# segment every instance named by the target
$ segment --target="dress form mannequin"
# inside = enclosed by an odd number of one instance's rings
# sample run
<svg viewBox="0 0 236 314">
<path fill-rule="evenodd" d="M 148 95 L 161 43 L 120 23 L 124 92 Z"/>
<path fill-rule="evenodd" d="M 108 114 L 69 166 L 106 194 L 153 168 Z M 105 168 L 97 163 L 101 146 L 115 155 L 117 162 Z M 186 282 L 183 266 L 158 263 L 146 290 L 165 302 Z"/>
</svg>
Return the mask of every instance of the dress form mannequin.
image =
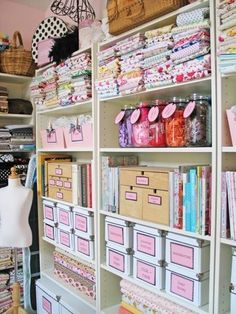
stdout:
<svg viewBox="0 0 236 314">
<path fill-rule="evenodd" d="M 21 185 L 20 179 L 16 172 L 16 168 L 14 166 L 11 170 L 11 174 L 8 180 L 8 186 L 0 189 L 0 247 L 14 247 L 14 257 L 15 283 L 13 284 L 12 297 L 13 302 L 11 308 L 6 311 L 5 314 L 27 314 L 20 306 L 20 285 L 17 281 L 17 248 L 24 248 L 30 246 L 32 243 L 32 233 L 28 221 L 29 214 L 33 198 L 33 191 Z"/>
</svg>

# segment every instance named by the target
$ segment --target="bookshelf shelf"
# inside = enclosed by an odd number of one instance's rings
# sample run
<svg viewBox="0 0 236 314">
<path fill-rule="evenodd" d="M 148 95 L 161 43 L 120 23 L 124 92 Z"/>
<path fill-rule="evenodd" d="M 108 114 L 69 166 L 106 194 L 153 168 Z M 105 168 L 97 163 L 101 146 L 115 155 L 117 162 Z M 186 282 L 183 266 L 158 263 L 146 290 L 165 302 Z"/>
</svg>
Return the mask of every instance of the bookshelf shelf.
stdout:
<svg viewBox="0 0 236 314">
<path fill-rule="evenodd" d="M 102 148 L 101 147 L 100 152 L 109 153 L 128 153 L 132 152 L 133 153 L 166 153 L 212 153 L 212 147 L 184 147 L 182 148 Z"/>
<path fill-rule="evenodd" d="M 221 244 L 224 244 L 229 246 L 236 247 L 236 241 L 234 240 L 221 238 L 220 240 Z"/>
<path fill-rule="evenodd" d="M 232 147 L 229 146 L 225 147 L 227 146 L 223 147 L 222 148 L 222 152 L 225 153 L 236 153 L 236 147 L 230 146 Z"/>
<path fill-rule="evenodd" d="M 59 116 L 62 114 L 66 114 L 66 115 L 82 113 L 88 112 L 92 110 L 92 104 L 93 100 L 92 99 L 87 101 L 70 105 L 64 107 L 60 107 L 58 106 L 54 108 L 49 109 L 45 109 L 37 112 L 38 115 L 48 115 Z"/>
<path fill-rule="evenodd" d="M 47 200 L 53 202 L 58 202 L 65 205 L 72 207 L 75 207 L 76 206 L 82 209 L 92 212 L 94 212 L 94 209 L 86 207 L 78 206 L 80 205 L 75 205 L 75 204 L 62 201 L 57 200 L 49 197 L 42 196 L 42 199 Z"/>
</svg>

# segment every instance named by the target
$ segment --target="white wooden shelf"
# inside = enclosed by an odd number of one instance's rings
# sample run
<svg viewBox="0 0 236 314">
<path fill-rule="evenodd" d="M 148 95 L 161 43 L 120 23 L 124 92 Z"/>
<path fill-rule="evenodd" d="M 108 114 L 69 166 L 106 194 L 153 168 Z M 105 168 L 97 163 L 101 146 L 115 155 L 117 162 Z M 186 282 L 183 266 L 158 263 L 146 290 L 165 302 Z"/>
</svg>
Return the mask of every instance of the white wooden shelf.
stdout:
<svg viewBox="0 0 236 314">
<path fill-rule="evenodd" d="M 87 306 L 93 310 L 96 311 L 96 301 L 83 294 L 77 289 L 71 286 L 64 281 L 62 279 L 55 275 L 53 269 L 49 269 L 47 270 L 41 271 L 42 277 L 45 277 L 52 281 L 54 284 L 60 286 L 63 290 L 64 288 L 65 293 L 68 293 L 72 295 L 77 299 L 78 299 L 82 302 Z"/>
<path fill-rule="evenodd" d="M 222 148 L 222 152 L 227 153 L 236 153 L 236 147 L 230 146 L 225 146 L 223 147 Z"/>
<path fill-rule="evenodd" d="M 231 239 L 229 239 L 221 238 L 220 240 L 221 244 L 230 245 L 228 246 L 236 247 L 236 241 Z"/>
<path fill-rule="evenodd" d="M 38 115 L 47 115 L 52 114 L 56 116 L 58 115 L 59 116 L 63 114 L 64 115 L 83 113 L 88 112 L 92 110 L 92 99 L 89 100 L 84 102 L 82 102 L 66 106 L 58 106 L 50 109 L 46 109 L 38 111 L 37 112 Z"/>
<path fill-rule="evenodd" d="M 203 314 L 208 313 L 208 305 L 202 306 L 204 307 L 199 308 L 190 304 L 187 302 L 185 302 L 180 299 L 166 293 L 165 290 L 159 290 L 157 289 L 153 290 L 153 288 L 146 284 L 138 281 L 132 277 L 130 276 L 125 275 L 118 271 L 106 265 L 102 264 L 101 263 L 101 268 L 109 272 L 113 273 L 113 274 L 133 283 L 141 287 L 169 300 L 172 302 L 176 302 L 176 303 L 181 305 L 197 313 L 199 313 Z"/>
<path fill-rule="evenodd" d="M 32 79 L 32 77 L 16 75 L 8 74 L 4 73 L 0 73 L 0 82 L 2 83 L 6 83 L 21 84 L 30 83 Z"/>
<path fill-rule="evenodd" d="M 13 119 L 32 119 L 32 115 L 22 114 L 15 114 L 5 113 L 7 114 L 0 113 L 0 118 Z"/>
<path fill-rule="evenodd" d="M 211 237 L 207 235 L 202 235 L 195 233 L 182 230 L 170 227 L 170 226 L 163 225 L 141 220 L 127 216 L 124 216 L 119 214 L 108 212 L 109 211 L 100 210 L 100 214 L 103 215 L 121 219 L 124 220 L 132 222 L 146 226 L 174 233 L 182 235 L 189 237 L 191 237 L 207 241 L 211 241 Z"/>
<path fill-rule="evenodd" d="M 212 153 L 213 150 L 212 147 L 182 147 L 184 148 L 178 147 L 174 148 L 166 147 L 161 147 L 159 148 L 100 148 L 100 152 L 109 153 L 130 153 L 128 152 L 137 153 Z"/>
<path fill-rule="evenodd" d="M 67 202 L 58 200 L 48 197 L 42 196 L 42 199 L 45 200 L 58 203 L 66 205 L 72 207 L 78 207 L 84 210 L 86 210 L 90 212 L 94 212 L 94 209 L 92 208 L 84 207 L 77 205 L 76 205 L 72 203 Z"/>
<path fill-rule="evenodd" d="M 43 153 L 59 152 L 63 153 L 68 152 L 68 153 L 73 152 L 93 152 L 93 149 L 91 148 L 86 148 L 74 149 L 70 148 L 58 149 L 45 149 L 41 148 L 36 150 L 38 151 L 36 152 Z"/>
</svg>

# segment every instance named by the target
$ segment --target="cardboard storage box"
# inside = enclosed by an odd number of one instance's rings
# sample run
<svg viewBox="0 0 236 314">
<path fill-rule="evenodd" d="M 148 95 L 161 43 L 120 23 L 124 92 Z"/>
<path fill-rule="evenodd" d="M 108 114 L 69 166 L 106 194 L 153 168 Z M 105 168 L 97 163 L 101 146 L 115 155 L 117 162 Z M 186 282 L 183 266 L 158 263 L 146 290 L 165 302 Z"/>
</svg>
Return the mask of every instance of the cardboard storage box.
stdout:
<svg viewBox="0 0 236 314">
<path fill-rule="evenodd" d="M 134 227 L 134 256 L 138 258 L 154 264 L 154 265 L 158 265 L 159 263 L 165 259 L 165 237 L 163 236 L 163 232 L 159 230 L 154 228 L 148 227 L 142 225 L 136 224 Z"/>
<path fill-rule="evenodd" d="M 72 165 L 76 163 L 67 162 L 63 162 L 57 163 L 58 162 L 53 162 L 48 164 L 48 176 L 54 176 L 59 177 L 68 178 L 72 179 Z"/>
<path fill-rule="evenodd" d="M 93 236 L 94 234 L 94 214 L 90 211 L 85 210 L 79 207 L 74 207 L 73 211 L 74 229 L 76 233 L 80 233 L 82 235 L 80 236 L 85 235 L 85 237 Z"/>
<path fill-rule="evenodd" d="M 68 231 L 58 228 L 58 243 L 63 247 L 68 250 L 74 251 L 74 233 L 73 235 L 71 231 Z"/>
<path fill-rule="evenodd" d="M 94 244 L 94 236 L 92 236 L 87 238 L 81 237 L 81 235 L 80 233 L 76 233 L 75 236 L 75 252 L 88 260 L 93 260 L 94 258 L 95 251 Z"/>
<path fill-rule="evenodd" d="M 166 269 L 166 292 L 174 296 L 193 304 L 194 305 L 199 307 L 204 305 L 209 302 L 209 273 L 196 274 L 193 276 L 189 277 L 184 273 L 178 273 L 178 267 L 169 267 L 169 265 Z"/>
<path fill-rule="evenodd" d="M 168 233 L 166 237 L 166 262 L 168 266 L 172 265 L 178 267 L 179 271 L 183 273 L 188 276 L 192 276 L 196 273 L 204 273 L 209 271 L 210 251 L 210 244 L 208 241 L 200 240 L 193 238 L 175 234 L 173 233 Z"/>
<path fill-rule="evenodd" d="M 110 217 L 106 217 L 105 220 L 105 240 L 107 243 L 107 245 L 112 247 L 113 245 L 120 246 L 126 249 L 127 248 L 133 248 L 133 224 L 124 220 Z"/>
<path fill-rule="evenodd" d="M 126 250 L 124 249 L 123 251 L 116 249 L 118 248 L 106 246 L 106 265 L 112 268 L 117 271 L 126 275 L 132 275 L 133 271 L 133 260 L 132 251 L 130 250 Z"/>
<path fill-rule="evenodd" d="M 133 274 L 134 278 L 143 283 L 147 284 L 147 285 L 155 287 L 159 289 L 164 289 L 165 285 L 165 269 L 163 266 L 163 261 L 161 261 L 160 265 L 155 265 L 143 260 L 134 257 L 134 270 Z"/>
<path fill-rule="evenodd" d="M 73 201 L 72 196 L 72 190 L 64 189 L 65 188 L 60 188 L 52 186 L 49 183 L 49 190 L 48 195 L 49 197 L 59 201 L 64 201 L 70 203 L 74 202 Z"/>
<path fill-rule="evenodd" d="M 57 216 L 56 203 L 51 201 L 43 200 L 43 209 L 44 221 L 53 224 L 57 222 Z"/>
<path fill-rule="evenodd" d="M 133 217 L 138 219 L 142 219 L 142 207 L 143 203 L 142 196 L 142 189 L 140 188 L 128 186 L 120 186 L 120 214 L 126 216 Z"/>
<path fill-rule="evenodd" d="M 56 314 L 60 313 L 59 310 L 59 304 L 58 302 L 60 298 L 61 297 L 55 294 L 47 288 L 46 284 L 43 284 L 43 281 L 39 279 L 39 280 L 36 281 L 36 289 L 37 309 L 37 313 L 40 314 Z"/>
<path fill-rule="evenodd" d="M 48 221 L 44 221 L 44 237 L 51 241 L 54 241 L 56 244 L 58 241 L 58 235 L 56 225 L 55 227 L 54 223 L 49 223 Z"/>
<path fill-rule="evenodd" d="M 58 226 L 60 228 L 69 231 L 73 228 L 73 220 L 72 207 L 70 206 L 58 203 L 57 204 L 57 208 Z"/>
</svg>

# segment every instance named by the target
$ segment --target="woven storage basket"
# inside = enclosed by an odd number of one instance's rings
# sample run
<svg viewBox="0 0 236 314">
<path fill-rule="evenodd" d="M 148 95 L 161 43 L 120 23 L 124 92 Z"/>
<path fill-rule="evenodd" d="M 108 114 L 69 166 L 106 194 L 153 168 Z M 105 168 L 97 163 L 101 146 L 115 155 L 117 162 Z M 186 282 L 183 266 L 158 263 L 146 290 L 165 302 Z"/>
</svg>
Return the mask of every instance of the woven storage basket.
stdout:
<svg viewBox="0 0 236 314">
<path fill-rule="evenodd" d="M 32 58 L 31 51 L 28 51 L 24 49 L 22 37 L 20 33 L 21 32 L 16 31 L 13 35 L 12 47 L 6 50 L 0 54 L 1 59 L 0 60 L 0 68 L 1 72 L 10 74 L 19 75 L 29 76 L 33 76 L 35 71 L 35 65 Z M 17 46 L 17 38 L 19 41 L 19 46 Z"/>
<path fill-rule="evenodd" d="M 186 0 L 107 0 L 107 9 L 109 25 L 109 32 L 114 35 L 117 35 L 121 33 L 129 30 L 143 23 L 173 11 L 187 4 L 189 2 Z"/>
</svg>

